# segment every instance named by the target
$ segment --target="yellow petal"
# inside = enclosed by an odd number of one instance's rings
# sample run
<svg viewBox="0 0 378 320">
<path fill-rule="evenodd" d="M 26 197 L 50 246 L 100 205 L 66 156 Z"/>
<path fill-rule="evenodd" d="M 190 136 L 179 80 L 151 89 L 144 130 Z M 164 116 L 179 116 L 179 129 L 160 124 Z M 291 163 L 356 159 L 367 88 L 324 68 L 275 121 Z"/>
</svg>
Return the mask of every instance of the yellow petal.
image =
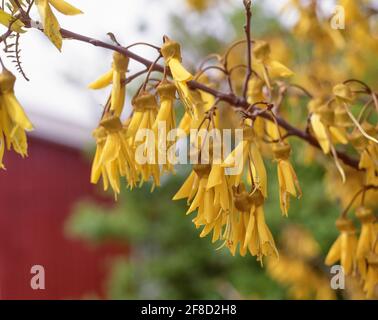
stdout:
<svg viewBox="0 0 378 320">
<path fill-rule="evenodd" d="M 90 182 L 94 184 L 97 184 L 102 172 L 102 168 L 101 166 L 100 159 L 102 150 L 103 149 L 98 146 L 96 150 L 95 156 L 92 165 Z"/>
<path fill-rule="evenodd" d="M 194 171 L 191 172 L 191 173 L 179 190 L 175 195 L 173 198 L 173 200 L 177 200 L 181 199 L 188 198 L 192 190 L 194 183 L 196 175 Z"/>
<path fill-rule="evenodd" d="M 180 122 L 178 128 L 182 130 L 187 134 L 189 133 L 191 126 L 192 119 L 189 113 L 187 112 L 186 111 Z"/>
<path fill-rule="evenodd" d="M 173 58 L 169 60 L 169 67 L 171 71 L 173 77 L 175 81 L 182 82 L 186 82 L 192 80 L 193 78 L 192 74 L 190 73 L 184 68 L 179 60 L 175 58 Z"/>
<path fill-rule="evenodd" d="M 124 106 L 125 100 L 125 96 L 126 92 L 125 87 L 122 83 L 122 77 L 120 73 L 118 72 L 114 72 L 113 75 L 113 83 L 111 99 L 111 110 L 114 111 L 114 112 L 116 116 L 120 116 L 122 112 Z"/>
<path fill-rule="evenodd" d="M 204 195 L 204 212 L 207 223 L 211 223 L 216 218 L 216 214 L 214 204 L 214 191 L 212 190 L 207 190 Z"/>
<path fill-rule="evenodd" d="M 223 180 L 222 178 L 224 175 L 224 168 L 219 164 L 214 164 L 211 169 L 208 180 L 207 186 L 207 190 L 208 190 L 214 187 L 214 186 L 222 184 Z"/>
<path fill-rule="evenodd" d="M 63 0 L 48 0 L 54 8 L 60 12 L 65 15 L 73 15 L 82 14 L 83 12 L 70 4 Z"/>
<path fill-rule="evenodd" d="M 112 83 L 113 79 L 113 70 L 110 70 L 95 81 L 90 84 L 89 87 L 90 89 L 94 89 L 95 90 L 104 88 L 108 86 Z"/>
<path fill-rule="evenodd" d="M 293 177 L 293 171 L 290 162 L 284 160 L 280 160 L 279 163 L 280 168 L 285 181 L 285 190 L 295 197 L 297 196 L 297 194 L 294 181 L 295 177 Z"/>
<path fill-rule="evenodd" d="M 275 60 L 270 60 L 268 64 L 269 75 L 273 78 L 278 77 L 289 77 L 294 75 L 293 71 L 292 71 L 281 63 Z"/>
<path fill-rule="evenodd" d="M 255 170 L 254 174 L 254 178 L 255 182 L 257 182 L 264 197 L 267 197 L 267 175 L 263 159 L 259 150 L 256 144 L 255 143 L 251 143 L 250 152 L 251 150 L 251 156 Z"/>
<path fill-rule="evenodd" d="M 341 254 L 341 239 L 342 238 L 338 237 L 331 247 L 326 257 L 325 262 L 326 265 L 331 266 L 335 264 L 336 262 L 340 260 Z"/>
<path fill-rule="evenodd" d="M 111 163 L 112 162 L 117 159 L 118 155 L 120 151 L 121 145 L 118 140 L 115 134 L 111 134 L 107 137 L 100 159 L 100 163 L 105 164 Z"/>
<path fill-rule="evenodd" d="M 61 50 L 62 44 L 62 37 L 60 31 L 60 26 L 58 21 L 50 8 L 48 0 L 36 0 L 36 4 L 38 8 L 42 21 L 44 29 L 44 32 L 46 35 L 55 46 L 60 50 Z"/>
<path fill-rule="evenodd" d="M 7 13 L 0 9 L 0 24 L 1 24 L 8 28 L 12 21 L 14 21 L 11 26 L 11 30 L 16 32 L 21 33 L 25 32 L 22 28 L 24 25 L 21 21 L 15 18 L 11 15 Z"/>
<path fill-rule="evenodd" d="M 330 151 L 330 144 L 326 130 L 326 128 L 323 124 L 320 119 L 320 116 L 317 114 L 312 114 L 312 115 L 310 119 L 313 131 L 314 131 L 316 138 L 322 149 L 325 154 L 328 154 Z"/>
<path fill-rule="evenodd" d="M 3 95 L 3 99 L 2 100 L 4 103 L 7 111 L 12 121 L 23 129 L 29 131 L 33 129 L 33 125 L 32 124 L 28 118 L 22 107 L 13 93 L 8 93 Z"/>
<path fill-rule="evenodd" d="M 341 129 L 331 126 L 330 125 L 329 130 L 333 138 L 335 139 L 336 143 L 347 144 L 348 144 L 348 140 L 345 134 Z"/>
</svg>

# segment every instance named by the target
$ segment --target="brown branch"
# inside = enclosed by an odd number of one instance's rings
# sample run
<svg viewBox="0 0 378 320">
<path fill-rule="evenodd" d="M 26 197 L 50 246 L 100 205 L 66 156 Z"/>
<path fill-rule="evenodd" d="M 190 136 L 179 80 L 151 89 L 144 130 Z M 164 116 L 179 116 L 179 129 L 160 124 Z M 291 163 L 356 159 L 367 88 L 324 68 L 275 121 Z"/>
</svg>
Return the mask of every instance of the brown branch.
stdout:
<svg viewBox="0 0 378 320">
<path fill-rule="evenodd" d="M 252 16 L 251 5 L 251 0 L 244 0 L 244 4 L 246 13 L 246 24 L 244 28 L 245 30 L 247 46 L 247 70 L 246 77 L 244 82 L 243 95 L 244 99 L 248 98 L 247 97 L 248 86 L 250 78 L 252 74 L 252 54 L 251 33 L 251 20 Z"/>
<path fill-rule="evenodd" d="M 98 47 L 100 47 L 114 51 L 120 52 L 131 59 L 143 64 L 147 68 L 152 68 L 153 71 L 164 73 L 164 67 L 140 56 L 121 46 L 111 44 L 89 37 L 75 33 L 65 29 L 61 29 L 61 33 L 63 38 L 75 40 L 88 43 Z M 240 107 L 247 110 L 250 106 L 246 100 L 237 96 L 232 93 L 224 93 L 200 83 L 196 81 L 189 81 L 188 84 L 189 88 L 193 90 L 201 90 L 211 94 L 217 98 L 217 100 L 221 100 L 230 104 L 236 107 Z M 287 131 L 289 135 L 297 137 L 307 142 L 311 145 L 319 149 L 322 149 L 316 139 L 309 133 L 301 130 L 291 125 L 284 119 L 278 116 L 276 118 L 278 124 Z M 338 151 L 337 156 L 347 165 L 359 171 L 358 160 L 355 159 L 342 152 Z M 272 116 L 267 113 L 261 113 L 260 116 L 268 120 L 273 121 Z"/>
</svg>

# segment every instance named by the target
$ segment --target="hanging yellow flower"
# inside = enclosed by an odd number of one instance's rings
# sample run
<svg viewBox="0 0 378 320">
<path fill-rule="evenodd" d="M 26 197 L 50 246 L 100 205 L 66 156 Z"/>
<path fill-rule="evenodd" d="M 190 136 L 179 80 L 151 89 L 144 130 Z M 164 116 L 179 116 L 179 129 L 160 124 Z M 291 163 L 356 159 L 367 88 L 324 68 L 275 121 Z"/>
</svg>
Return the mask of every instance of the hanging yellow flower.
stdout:
<svg viewBox="0 0 378 320">
<path fill-rule="evenodd" d="M 356 216 L 361 222 L 361 232 L 359 238 L 357 247 L 356 256 L 358 259 L 365 258 L 369 252 L 373 250 L 375 242 L 378 236 L 377 231 L 374 224 L 376 220 L 374 215 L 371 209 L 364 207 L 359 207 L 356 211 Z"/>
<path fill-rule="evenodd" d="M 367 298 L 370 299 L 376 297 L 376 290 L 378 283 L 378 254 L 376 253 L 371 252 L 368 257 L 367 261 L 368 261 L 367 273 L 365 279 L 364 287 L 363 288 L 366 293 Z"/>
<path fill-rule="evenodd" d="M 158 105 L 155 96 L 147 92 L 141 92 L 138 96 L 133 99 L 133 103 L 134 111 L 128 123 L 127 130 L 127 136 L 129 144 L 135 149 L 135 158 L 140 176 L 140 184 L 149 181 L 151 177 L 153 181 L 153 188 L 160 185 L 160 168 L 158 158 L 158 152 L 154 133 L 152 130 L 155 123 L 158 112 Z"/>
<path fill-rule="evenodd" d="M 220 240 L 222 236 L 222 228 L 226 221 L 231 209 L 232 193 L 230 186 L 228 177 L 225 175 L 225 171 L 223 167 L 219 164 L 213 164 L 209 175 L 206 187 L 206 192 L 212 195 L 214 199 L 213 203 L 214 211 L 215 215 L 211 217 L 210 222 L 201 223 L 201 220 L 196 218 L 193 222 L 197 225 L 204 225 L 204 228 L 201 233 L 199 237 L 204 237 L 212 231 L 213 231 L 212 243 L 213 242 Z M 211 197 L 208 196 L 207 200 L 211 200 Z M 211 203 L 208 204 L 211 206 Z"/>
<path fill-rule="evenodd" d="M 346 179 L 345 173 L 343 168 L 339 161 L 334 143 L 348 144 L 348 140 L 346 135 L 344 119 L 342 114 L 338 114 L 337 120 L 339 123 L 336 125 L 335 116 L 335 108 L 332 108 L 330 103 L 326 105 L 322 99 L 314 99 L 309 102 L 310 120 L 311 128 L 324 154 L 328 154 L 331 152 L 336 166 L 341 176 L 344 183 Z M 340 127 L 340 122 L 341 121 L 343 121 L 344 126 Z"/>
<path fill-rule="evenodd" d="M 332 143 L 335 142 L 336 143 L 347 144 L 348 142 L 344 128 L 349 127 L 350 123 L 346 117 L 345 113 L 345 109 L 339 107 L 334 109 L 327 105 L 320 99 L 314 99 L 309 102 L 310 119 L 311 127 L 320 146 L 325 154 L 329 153 L 333 147 Z"/>
<path fill-rule="evenodd" d="M 8 150 L 12 149 L 23 157 L 27 156 L 27 139 L 25 131 L 32 131 L 33 126 L 24 111 L 14 94 L 14 88 L 16 77 L 11 72 L 4 68 L 0 76 L 0 144 L 1 142 L 0 151 L 0 167 L 4 168 L 2 160 L 6 144 Z"/>
<path fill-rule="evenodd" d="M 60 27 L 59 23 L 57 19 L 53 13 L 50 5 L 54 7 L 56 10 L 65 15 L 75 15 L 80 14 L 83 12 L 71 5 L 65 1 L 61 0 L 36 0 L 35 3 L 37 5 L 42 22 L 45 34 L 56 47 L 61 51 L 62 45 L 62 37 L 60 31 Z"/>
<path fill-rule="evenodd" d="M 193 114 L 193 106 L 194 102 L 189 88 L 188 87 L 187 82 L 191 81 L 193 78 L 192 74 L 187 71 L 183 66 L 181 62 L 182 61 L 180 45 L 176 41 L 171 40 L 167 37 L 164 37 L 164 43 L 161 49 L 161 53 L 165 60 L 166 65 L 168 66 L 176 85 L 180 98 L 189 114 Z"/>
<path fill-rule="evenodd" d="M 198 209 L 197 221 L 202 224 L 202 220 L 209 222 L 216 216 L 213 205 L 214 201 L 214 195 L 211 191 L 206 194 L 207 183 L 208 185 L 208 179 L 211 169 L 211 164 L 198 164 L 193 166 L 193 170 L 187 179 L 179 190 L 172 199 L 174 200 L 187 199 L 187 203 L 191 205 L 190 206 L 186 214 L 196 211 Z"/>
<path fill-rule="evenodd" d="M 265 82 L 257 76 L 253 76 L 249 81 L 248 85 L 247 98 L 247 102 L 250 104 L 254 104 L 254 103 L 266 101 L 266 98 L 263 92 L 264 86 L 265 86 Z M 263 138 L 265 134 L 265 125 L 270 126 L 268 125 L 272 122 L 266 120 L 261 117 L 257 117 L 254 121 L 253 125 L 255 132 L 259 138 Z"/>
<path fill-rule="evenodd" d="M 156 143 L 159 155 L 162 155 L 164 162 L 163 169 L 167 171 L 173 171 L 173 166 L 170 160 L 172 155 L 169 154 L 170 148 L 174 145 L 176 141 L 168 141 L 168 135 L 170 131 L 176 128 L 176 118 L 174 106 L 174 102 L 176 98 L 176 89 L 175 85 L 167 81 L 165 81 L 157 86 L 157 91 L 159 96 L 160 104 L 159 110 L 152 128 L 154 132 L 155 136 Z"/>
<path fill-rule="evenodd" d="M 125 56 L 118 52 L 114 52 L 113 57 L 112 69 L 106 73 L 94 82 L 89 85 L 89 88 L 97 90 L 104 88 L 112 84 L 112 88 L 110 109 L 116 116 L 120 116 L 122 112 L 124 106 L 126 93 L 126 85 L 125 87 L 126 74 L 128 67 L 129 62 L 129 58 Z"/>
<path fill-rule="evenodd" d="M 374 185 L 377 181 L 378 165 L 378 145 L 374 142 L 366 138 L 362 131 L 355 128 L 353 132 L 349 136 L 350 141 L 354 148 L 358 151 L 360 155 L 359 168 L 365 170 L 365 183 Z M 377 132 L 376 128 L 366 121 L 361 124 L 361 127 L 366 134 L 372 137 L 377 136 Z"/>
<path fill-rule="evenodd" d="M 263 77 L 265 82 L 268 87 L 271 87 L 271 78 L 286 78 L 295 74 L 288 68 L 278 61 L 271 58 L 271 54 L 270 45 L 265 41 L 256 41 L 253 47 L 253 53 L 255 58 L 253 61 L 253 69 L 257 71 Z"/>
<path fill-rule="evenodd" d="M 248 250 L 253 256 L 257 256 L 257 260 L 262 263 L 263 256 L 274 256 L 278 259 L 278 252 L 272 235 L 268 227 L 265 222 L 265 216 L 263 206 L 265 200 L 263 195 L 260 190 L 256 188 L 250 194 L 246 190 L 245 186 L 242 182 L 239 186 L 233 188 L 234 192 L 234 203 L 236 211 L 232 213 L 230 227 L 230 235 L 228 241 L 228 246 L 233 255 L 239 243 L 240 254 L 244 256 Z"/>
<path fill-rule="evenodd" d="M 100 127 L 94 131 L 94 137 L 96 138 L 97 148 L 92 167 L 91 180 L 92 183 L 96 184 L 102 175 L 104 190 L 107 190 L 110 184 L 116 198 L 120 191 L 120 177 L 126 177 L 129 187 L 133 187 L 137 182 L 136 166 L 129 146 L 125 138 L 125 132 L 119 117 L 113 116 L 106 116 L 100 123 Z"/>
<path fill-rule="evenodd" d="M 227 157 L 224 161 L 223 166 L 226 168 L 235 168 L 239 167 L 239 173 L 230 177 L 233 186 L 238 186 L 242 178 L 245 173 L 245 169 L 248 172 L 247 177 L 249 183 L 255 185 L 262 193 L 264 197 L 267 197 L 267 175 L 264 162 L 257 144 L 256 135 L 252 127 L 246 127 L 243 132 L 243 139 L 231 153 Z"/>
<path fill-rule="evenodd" d="M 357 241 L 355 229 L 354 225 L 352 221 L 346 218 L 341 218 L 336 221 L 337 228 L 340 232 L 340 235 L 331 247 L 326 258 L 325 262 L 328 266 L 332 266 L 334 264 L 338 261 L 340 261 L 341 265 L 344 269 L 345 274 L 349 275 L 354 269 L 355 263 L 355 256 L 357 245 Z"/>
<path fill-rule="evenodd" d="M 278 178 L 279 185 L 280 205 L 281 210 L 283 215 L 287 216 L 290 204 L 290 196 L 301 198 L 302 192 L 296 174 L 291 164 L 288 160 L 291 152 L 291 148 L 289 144 L 282 142 L 274 145 L 273 149 L 274 157 L 277 162 Z"/>
</svg>

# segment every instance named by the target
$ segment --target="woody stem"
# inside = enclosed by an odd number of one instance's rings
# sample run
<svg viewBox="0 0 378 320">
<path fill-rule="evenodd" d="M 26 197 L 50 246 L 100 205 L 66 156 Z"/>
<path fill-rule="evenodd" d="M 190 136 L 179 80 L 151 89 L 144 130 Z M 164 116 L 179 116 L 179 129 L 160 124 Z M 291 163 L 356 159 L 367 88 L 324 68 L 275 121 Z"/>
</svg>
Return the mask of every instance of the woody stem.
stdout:
<svg viewBox="0 0 378 320">
<path fill-rule="evenodd" d="M 245 98 L 246 100 L 249 81 L 252 74 L 252 53 L 251 32 L 251 20 L 252 16 L 251 5 L 251 0 L 244 0 L 245 9 L 246 13 L 246 24 L 244 28 L 245 30 L 247 46 L 247 70 L 246 77 L 244 81 L 243 94 L 244 100 Z"/>
<path fill-rule="evenodd" d="M 138 55 L 122 46 L 111 44 L 86 36 L 65 29 L 61 29 L 61 34 L 63 38 L 72 39 L 90 44 L 99 47 L 118 52 L 142 64 L 153 71 L 164 73 L 164 67 L 157 63 L 155 63 L 143 57 Z M 193 90 L 201 90 L 214 96 L 219 100 L 229 103 L 230 105 L 244 109 L 248 109 L 250 105 L 243 97 L 239 97 L 232 93 L 224 93 L 193 80 L 188 82 L 189 88 Z M 276 120 L 279 126 L 286 130 L 289 136 L 295 136 L 305 141 L 316 148 L 321 149 L 320 145 L 314 137 L 308 132 L 300 130 L 289 123 L 281 117 L 277 115 Z M 338 158 L 342 160 L 345 164 L 355 169 L 359 170 L 358 164 L 358 160 L 351 157 L 345 153 L 338 151 L 337 154 Z M 268 112 L 260 113 L 257 115 L 270 121 L 275 121 Z"/>
</svg>

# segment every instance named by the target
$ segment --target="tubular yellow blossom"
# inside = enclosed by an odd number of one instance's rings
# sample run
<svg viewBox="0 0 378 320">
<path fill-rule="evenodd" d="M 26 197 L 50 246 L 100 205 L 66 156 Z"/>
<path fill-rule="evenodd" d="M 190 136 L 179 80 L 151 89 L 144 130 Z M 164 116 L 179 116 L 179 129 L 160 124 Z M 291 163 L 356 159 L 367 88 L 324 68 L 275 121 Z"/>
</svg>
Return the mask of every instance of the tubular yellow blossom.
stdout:
<svg viewBox="0 0 378 320">
<path fill-rule="evenodd" d="M 268 43 L 264 41 L 257 41 L 254 45 L 253 49 L 253 53 L 256 59 L 253 62 L 253 69 L 263 76 L 266 84 L 270 87 L 270 78 L 286 78 L 295 74 L 292 71 L 277 60 L 273 60 L 270 56 L 270 47 Z"/>
<path fill-rule="evenodd" d="M 125 87 L 126 74 L 129 62 L 129 58 L 117 52 L 114 52 L 113 57 L 112 69 L 103 75 L 98 79 L 94 82 L 89 85 L 89 88 L 97 90 L 104 88 L 112 84 L 112 88 L 110 109 L 116 116 L 120 116 L 122 112 L 124 106 L 126 93 L 126 85 Z"/>
<path fill-rule="evenodd" d="M 231 252 L 234 254 L 237 247 L 239 245 L 240 254 L 244 256 L 248 250 L 252 256 L 257 256 L 257 260 L 262 263 L 263 256 L 269 256 L 273 255 L 278 258 L 278 254 L 273 237 L 268 227 L 265 222 L 265 216 L 263 208 L 264 201 L 264 197 L 261 192 L 257 188 L 250 194 L 245 190 L 245 186 L 242 182 L 238 187 L 233 187 L 234 193 L 234 203 L 236 211 L 233 214 L 230 225 L 230 235 L 228 241 L 228 246 Z"/>
<path fill-rule="evenodd" d="M 363 259 L 367 257 L 370 251 L 372 251 L 376 240 L 378 235 L 376 231 L 377 231 L 374 225 L 376 219 L 371 209 L 364 207 L 359 207 L 356 211 L 356 217 L 360 220 L 362 225 L 361 228 L 361 232 L 358 241 L 357 249 L 356 254 L 357 259 Z"/>
<path fill-rule="evenodd" d="M 366 274 L 364 286 L 363 288 L 366 293 L 367 298 L 370 299 L 376 296 L 375 294 L 376 292 L 376 288 L 378 284 L 378 254 L 376 253 L 370 253 L 367 260 L 368 260 L 367 274 Z"/>
<path fill-rule="evenodd" d="M 248 83 L 247 100 L 249 104 L 253 104 L 259 102 L 265 101 L 266 99 L 263 92 L 263 88 L 265 84 L 263 80 L 256 76 L 255 76 L 250 79 Z M 265 121 L 263 118 L 259 117 L 254 120 L 254 124 L 253 125 L 256 135 L 260 138 L 264 137 L 265 131 L 265 126 L 267 126 L 267 130 L 270 130 L 270 126 L 271 122 L 269 121 Z M 275 139 L 277 138 L 273 137 L 271 138 Z M 272 129 L 275 130 L 276 128 Z"/>
<path fill-rule="evenodd" d="M 274 156 L 277 162 L 278 180 L 279 184 L 280 206 L 282 213 L 287 217 L 290 204 L 290 195 L 296 197 L 300 198 L 302 194 L 296 174 L 291 164 L 288 159 L 290 155 L 291 149 L 290 145 L 285 143 L 276 144 L 273 148 Z"/>
<path fill-rule="evenodd" d="M 42 22 L 45 34 L 58 49 L 61 50 L 62 44 L 62 37 L 60 31 L 60 27 L 59 23 L 57 19 L 54 15 L 50 6 L 51 5 L 57 10 L 61 13 L 65 15 L 75 15 L 83 13 L 78 9 L 66 2 L 62 0 L 36 0 L 35 3 L 37 6 Z"/>
<path fill-rule="evenodd" d="M 341 218 L 336 221 L 336 225 L 339 231 L 340 231 L 340 235 L 331 247 L 325 260 L 325 262 L 328 266 L 332 266 L 334 264 L 338 261 L 340 261 L 341 265 L 344 269 L 345 274 L 349 275 L 354 269 L 355 263 L 355 256 L 357 245 L 357 239 L 355 233 L 355 228 L 352 221 L 345 218 Z"/>
<path fill-rule="evenodd" d="M 167 134 L 172 130 L 176 128 L 176 117 L 174 107 L 174 102 L 176 98 L 176 87 L 171 83 L 167 82 L 163 82 L 158 86 L 157 91 L 159 95 L 160 101 L 160 107 L 155 121 L 153 125 L 153 129 L 159 154 L 163 154 L 165 160 L 165 164 L 163 165 L 163 169 L 167 171 L 173 171 L 173 166 L 170 161 L 167 161 L 168 157 L 168 152 L 171 146 L 175 144 L 176 141 L 167 141 Z"/>
<path fill-rule="evenodd" d="M 127 136 L 130 144 L 135 150 L 135 158 L 138 164 L 138 171 L 141 177 L 140 181 L 140 185 L 148 181 L 152 178 L 153 182 L 152 189 L 156 186 L 160 186 L 160 168 L 158 158 L 158 152 L 155 137 L 152 133 L 152 130 L 158 114 L 158 105 L 156 101 L 155 96 L 146 92 L 141 92 L 137 98 L 133 98 L 134 112 L 128 125 L 127 132 Z"/>
<path fill-rule="evenodd" d="M 4 69 L 0 75 L 0 144 L 1 142 L 0 151 L 0 167 L 4 168 L 2 161 L 6 144 L 8 150 L 12 149 L 23 157 L 27 156 L 27 139 L 25 131 L 32 131 L 33 126 L 27 116 L 14 94 L 14 87 L 16 79 L 14 75 L 6 69 Z"/>
<path fill-rule="evenodd" d="M 91 183 L 96 184 L 101 176 L 102 176 L 105 191 L 110 185 L 116 197 L 120 192 L 120 177 L 126 177 L 129 187 L 133 187 L 137 182 L 137 177 L 134 160 L 128 144 L 125 138 L 125 132 L 119 117 L 113 116 L 106 116 L 101 122 L 99 127 L 95 130 L 93 134 L 96 139 L 97 149 L 92 166 L 91 179 Z"/>
<path fill-rule="evenodd" d="M 187 82 L 193 79 L 192 74 L 187 71 L 183 66 L 181 62 L 182 61 L 180 45 L 176 42 L 165 36 L 165 41 L 161 49 L 161 53 L 165 60 L 166 65 L 168 66 L 170 70 L 182 102 L 189 113 L 193 115 L 193 104 L 194 102 L 190 91 L 187 85 Z"/>
<path fill-rule="evenodd" d="M 240 183 L 245 169 L 249 172 L 248 178 L 251 184 L 253 183 L 262 193 L 264 197 L 267 197 L 267 175 L 264 162 L 259 149 L 256 143 L 256 136 L 252 127 L 246 127 L 243 132 L 243 139 L 231 153 L 227 157 L 222 165 L 227 168 L 240 166 L 239 174 L 232 176 L 232 183 L 235 187 Z M 242 154 L 242 159 L 237 158 Z"/>
</svg>

